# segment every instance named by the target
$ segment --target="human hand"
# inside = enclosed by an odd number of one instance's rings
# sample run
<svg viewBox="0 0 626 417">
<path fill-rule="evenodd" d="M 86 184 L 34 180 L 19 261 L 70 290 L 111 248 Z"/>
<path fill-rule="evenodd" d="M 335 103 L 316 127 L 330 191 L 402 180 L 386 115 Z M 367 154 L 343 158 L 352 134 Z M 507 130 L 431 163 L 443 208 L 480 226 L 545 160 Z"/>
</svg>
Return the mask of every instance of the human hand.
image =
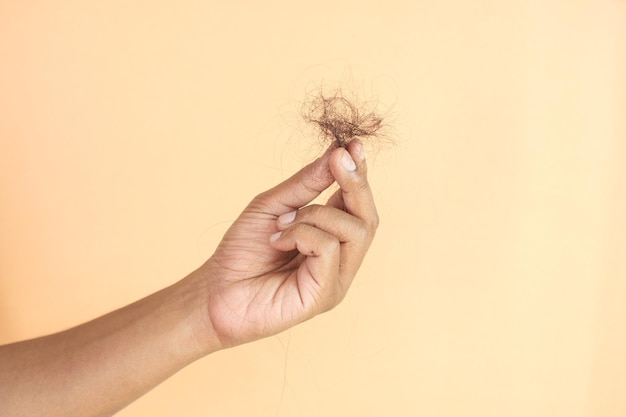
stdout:
<svg viewBox="0 0 626 417">
<path fill-rule="evenodd" d="M 110 416 L 188 364 L 214 351 L 271 335 L 332 308 L 343 299 L 372 241 L 379 220 L 366 177 L 366 166 L 360 142 L 352 141 L 347 148 L 330 149 L 320 158 L 281 184 L 257 196 L 228 230 L 213 256 L 198 269 L 174 284 L 127 306 L 68 330 L 39 338 L 0 346 L 0 415 L 5 416 L 45 415 L 51 417 Z M 336 181 L 340 188 L 325 205 L 306 205 Z"/>
<path fill-rule="evenodd" d="M 343 299 L 371 243 L 378 225 L 378 217 L 366 174 L 366 165 L 362 144 L 355 139 L 345 148 L 329 149 L 325 154 L 279 185 L 255 197 L 225 234 L 214 255 L 198 270 L 206 280 L 208 289 L 206 321 L 218 349 L 240 344 L 275 334 L 334 307 Z M 325 205 L 306 205 L 336 181 L 340 187 Z"/>
</svg>

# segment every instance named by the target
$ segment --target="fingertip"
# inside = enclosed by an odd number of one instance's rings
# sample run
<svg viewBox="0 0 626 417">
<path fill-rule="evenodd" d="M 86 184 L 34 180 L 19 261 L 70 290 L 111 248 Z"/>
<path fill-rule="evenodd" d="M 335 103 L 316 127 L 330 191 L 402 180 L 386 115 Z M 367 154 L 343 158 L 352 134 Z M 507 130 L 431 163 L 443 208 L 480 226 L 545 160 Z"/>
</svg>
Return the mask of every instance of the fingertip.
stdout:
<svg viewBox="0 0 626 417">
<path fill-rule="evenodd" d="M 355 173 L 357 177 L 366 177 L 366 166 L 364 148 L 362 142 L 356 138 L 348 144 L 345 148 L 341 147 L 336 148 L 331 155 L 329 163 L 331 171 L 335 179 L 341 183 L 344 180 L 351 178 L 355 179 Z"/>
<path fill-rule="evenodd" d="M 296 210 L 283 214 L 278 217 L 278 223 L 285 226 L 288 225 L 294 221 L 297 214 Z"/>
<path fill-rule="evenodd" d="M 362 141 L 358 139 L 353 139 L 348 145 L 348 150 L 354 159 L 362 162 L 366 160 L 364 147 Z"/>
<path fill-rule="evenodd" d="M 357 167 L 355 162 L 354 160 L 348 151 L 344 149 L 341 153 L 340 159 L 339 161 L 344 170 L 351 172 L 356 171 Z"/>
<path fill-rule="evenodd" d="M 365 161 L 361 159 L 362 149 L 362 144 L 358 141 L 352 141 L 346 149 L 338 149 L 331 155 L 330 166 L 333 175 L 341 190 L 342 201 L 340 206 L 346 211 L 362 219 L 367 219 L 375 215 L 375 206 L 373 202 L 373 197 L 367 179 L 367 165 Z M 341 161 L 344 155 L 350 155 L 356 166 L 356 171 L 349 171 L 342 166 Z M 337 199 L 333 199 L 331 204 L 337 204 L 341 203 Z"/>
<path fill-rule="evenodd" d="M 333 152 L 330 157 L 330 165 L 331 169 L 336 179 L 339 172 L 346 173 L 351 173 L 357 170 L 357 166 L 353 158 L 348 151 L 348 150 L 342 147 L 337 147 Z"/>
<path fill-rule="evenodd" d="M 275 242 L 281 237 L 283 232 L 281 231 L 279 231 L 279 232 L 272 234 L 269 239 L 271 243 L 272 242 Z"/>
</svg>

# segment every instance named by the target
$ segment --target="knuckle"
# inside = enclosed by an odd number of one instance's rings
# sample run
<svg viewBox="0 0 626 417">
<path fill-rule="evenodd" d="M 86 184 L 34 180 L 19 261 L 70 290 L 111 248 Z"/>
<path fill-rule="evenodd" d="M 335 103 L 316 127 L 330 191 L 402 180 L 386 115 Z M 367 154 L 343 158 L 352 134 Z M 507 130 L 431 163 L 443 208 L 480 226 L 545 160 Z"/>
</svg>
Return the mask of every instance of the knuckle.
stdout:
<svg viewBox="0 0 626 417">
<path fill-rule="evenodd" d="M 293 234 L 300 235 L 308 229 L 307 225 L 303 223 L 295 223 L 286 230 L 288 232 Z"/>
<path fill-rule="evenodd" d="M 302 184 L 304 191 L 308 194 L 315 194 L 319 193 L 320 190 L 318 189 L 317 182 L 319 181 L 318 178 L 314 177 L 308 181 L 303 181 Z"/>
<path fill-rule="evenodd" d="M 291 241 L 297 241 L 301 238 L 304 225 L 300 224 L 301 223 L 297 223 L 290 226 L 283 231 L 282 234 L 281 238 L 287 238 Z"/>
<path fill-rule="evenodd" d="M 272 192 L 272 190 L 266 190 L 256 195 L 250 202 L 247 208 L 255 211 L 264 212 L 271 211 L 275 207 L 277 203 L 275 197 Z"/>
<path fill-rule="evenodd" d="M 269 195 L 269 191 L 265 191 L 256 195 L 252 200 L 251 204 L 262 204 L 269 200 L 270 196 Z"/>
<path fill-rule="evenodd" d="M 371 236 L 371 232 L 369 227 L 365 224 L 363 223 L 358 227 L 356 228 L 355 233 L 355 238 L 360 242 L 366 241 Z"/>
<path fill-rule="evenodd" d="M 305 211 L 305 215 L 307 216 L 316 218 L 322 215 L 323 211 L 323 206 L 322 206 L 318 204 L 314 204 L 305 208 L 303 211 Z"/>
<path fill-rule="evenodd" d="M 380 218 L 378 214 L 376 213 L 375 213 L 370 221 L 370 228 L 373 229 L 374 233 L 377 230 L 380 225 Z"/>
<path fill-rule="evenodd" d="M 340 251 L 341 244 L 338 238 L 329 236 L 328 240 L 326 244 L 327 250 L 332 253 L 335 253 Z"/>
<path fill-rule="evenodd" d="M 366 238 L 372 239 L 375 235 L 378 228 L 380 224 L 380 219 L 378 215 L 374 214 L 369 218 L 363 221 L 363 226 L 361 229 L 361 233 L 363 234 L 362 239 L 368 239 Z"/>
<path fill-rule="evenodd" d="M 359 192 L 363 193 L 369 191 L 370 187 L 368 181 L 364 178 L 360 179 L 356 182 L 356 187 Z"/>
</svg>

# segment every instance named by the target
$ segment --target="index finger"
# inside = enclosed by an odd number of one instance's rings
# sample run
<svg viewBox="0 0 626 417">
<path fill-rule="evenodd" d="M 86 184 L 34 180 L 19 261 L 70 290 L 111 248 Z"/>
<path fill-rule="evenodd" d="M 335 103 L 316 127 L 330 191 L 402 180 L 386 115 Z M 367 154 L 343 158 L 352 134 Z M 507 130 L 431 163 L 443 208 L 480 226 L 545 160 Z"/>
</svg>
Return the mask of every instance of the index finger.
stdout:
<svg viewBox="0 0 626 417">
<path fill-rule="evenodd" d="M 332 153 L 329 164 L 332 174 L 341 188 L 337 193 L 341 195 L 334 196 L 331 200 L 331 204 L 341 201 L 343 206 L 347 212 L 361 219 L 370 227 L 372 232 L 378 227 L 379 219 L 372 192 L 367 179 L 367 169 L 363 147 L 362 143 L 358 140 L 352 140 L 345 149 L 341 149 Z"/>
</svg>

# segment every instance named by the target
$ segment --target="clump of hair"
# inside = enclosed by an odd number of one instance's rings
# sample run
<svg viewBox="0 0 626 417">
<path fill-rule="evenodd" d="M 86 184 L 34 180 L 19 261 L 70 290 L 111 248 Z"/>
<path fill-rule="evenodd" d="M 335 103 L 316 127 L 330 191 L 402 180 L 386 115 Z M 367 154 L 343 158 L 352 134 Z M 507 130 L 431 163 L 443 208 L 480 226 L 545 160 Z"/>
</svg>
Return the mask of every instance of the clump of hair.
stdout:
<svg viewBox="0 0 626 417">
<path fill-rule="evenodd" d="M 341 89 L 329 94 L 322 91 L 314 95 L 305 103 L 302 113 L 304 120 L 314 125 L 318 128 L 323 139 L 331 141 L 338 147 L 344 147 L 354 139 L 359 138 L 373 137 L 377 135 L 383 125 L 383 118 L 363 103 L 359 103 L 354 100 L 350 100 L 343 95 Z"/>
</svg>

